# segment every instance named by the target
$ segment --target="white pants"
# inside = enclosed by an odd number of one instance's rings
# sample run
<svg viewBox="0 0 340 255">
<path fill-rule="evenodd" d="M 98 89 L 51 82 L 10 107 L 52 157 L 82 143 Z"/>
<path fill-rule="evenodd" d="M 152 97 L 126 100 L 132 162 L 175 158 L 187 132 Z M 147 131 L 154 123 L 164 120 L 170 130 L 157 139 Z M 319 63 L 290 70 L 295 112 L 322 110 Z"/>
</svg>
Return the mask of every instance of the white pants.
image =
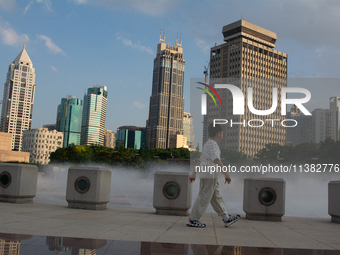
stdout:
<svg viewBox="0 0 340 255">
<path fill-rule="evenodd" d="M 205 178 L 200 180 L 200 190 L 196 200 L 192 208 L 191 217 L 189 217 L 193 220 L 199 220 L 202 216 L 206 210 L 210 202 L 213 208 L 219 216 L 226 214 L 227 214 L 226 207 L 220 192 L 219 187 L 218 178 Z"/>
</svg>

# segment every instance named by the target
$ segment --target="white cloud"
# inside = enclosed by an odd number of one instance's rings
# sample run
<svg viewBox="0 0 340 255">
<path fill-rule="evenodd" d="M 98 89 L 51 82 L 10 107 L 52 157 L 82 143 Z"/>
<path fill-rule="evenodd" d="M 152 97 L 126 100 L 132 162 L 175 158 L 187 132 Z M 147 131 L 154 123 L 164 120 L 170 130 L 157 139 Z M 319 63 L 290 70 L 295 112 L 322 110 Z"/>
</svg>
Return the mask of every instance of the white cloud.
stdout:
<svg viewBox="0 0 340 255">
<path fill-rule="evenodd" d="M 61 49 L 55 44 L 54 44 L 50 38 L 44 35 L 38 35 L 39 38 L 45 41 L 45 45 L 52 53 L 57 54 L 61 54 L 65 56 L 66 56 L 65 52 Z"/>
<path fill-rule="evenodd" d="M 16 31 L 15 31 L 11 28 L 7 26 L 2 26 L 4 25 L 0 24 L 0 35 L 2 36 L 2 40 L 4 44 L 9 45 L 17 45 L 24 42 L 25 35 L 18 35 Z M 30 39 L 28 38 L 28 36 L 26 40 Z"/>
<path fill-rule="evenodd" d="M 136 108 L 141 109 L 145 108 L 145 105 L 137 101 L 134 101 L 133 104 Z"/>
<path fill-rule="evenodd" d="M 46 9 L 50 12 L 52 12 L 52 4 L 50 0 L 36 0 L 36 3 L 41 4 L 43 4 Z M 26 7 L 25 8 L 23 14 L 25 15 L 31 7 L 32 4 L 34 4 L 34 1 L 30 1 Z"/>
<path fill-rule="evenodd" d="M 33 1 L 30 1 L 27 6 L 26 6 L 24 11 L 23 14 L 25 15 L 30 8 L 33 3 Z"/>
<path fill-rule="evenodd" d="M 212 44 L 208 44 L 210 43 L 202 39 L 196 39 L 196 43 L 199 48 L 204 52 L 206 53 L 209 52 L 211 45 Z"/>
<path fill-rule="evenodd" d="M 41 3 L 44 4 L 47 9 L 47 10 L 51 12 L 52 10 L 52 4 L 50 0 L 36 0 L 37 3 Z"/>
<path fill-rule="evenodd" d="M 75 3 L 80 4 L 85 4 L 88 2 L 85 0 L 75 0 Z"/>
<path fill-rule="evenodd" d="M 154 52 L 150 47 L 146 47 L 139 44 L 134 43 L 130 40 L 120 36 L 118 36 L 117 39 L 118 41 L 122 41 L 124 45 L 137 49 L 144 51 L 150 54 L 154 54 Z"/>
<path fill-rule="evenodd" d="M 58 72 L 58 70 L 53 66 L 51 66 L 51 69 L 56 72 Z"/>
</svg>

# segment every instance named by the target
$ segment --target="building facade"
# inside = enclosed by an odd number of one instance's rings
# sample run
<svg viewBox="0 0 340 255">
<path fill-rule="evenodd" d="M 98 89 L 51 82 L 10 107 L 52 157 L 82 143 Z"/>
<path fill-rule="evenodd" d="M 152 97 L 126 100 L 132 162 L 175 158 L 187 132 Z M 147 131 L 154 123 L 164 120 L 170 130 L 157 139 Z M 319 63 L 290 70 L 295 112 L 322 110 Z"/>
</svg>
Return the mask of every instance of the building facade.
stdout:
<svg viewBox="0 0 340 255">
<path fill-rule="evenodd" d="M 281 116 L 281 88 L 286 87 L 287 69 L 287 54 L 281 52 L 274 49 L 277 37 L 275 33 L 243 20 L 241 20 L 223 27 L 222 34 L 223 34 L 225 43 L 211 48 L 210 55 L 210 85 L 222 83 L 235 85 L 243 92 L 245 105 L 244 115 L 233 115 L 233 101 L 232 94 L 226 89 L 217 89 L 218 94 L 220 95 L 223 106 L 217 108 L 212 100 L 208 96 L 206 126 L 215 119 L 227 119 L 230 123 L 224 126 L 224 136 L 220 143 L 221 149 L 226 149 L 240 151 L 252 157 L 268 143 L 278 143 L 284 146 L 286 138 L 286 129 L 279 124 L 272 127 L 268 122 L 263 126 L 258 128 L 250 127 L 248 121 L 254 119 L 259 119 L 265 122 L 265 119 L 274 119 L 283 120 L 283 116 Z M 252 99 L 253 107 L 258 110 L 265 110 L 270 109 L 273 103 L 273 87 L 278 88 L 278 97 L 277 108 L 272 114 L 264 116 L 255 115 L 248 109 L 247 104 L 248 95 L 247 91 L 249 87 L 252 87 Z M 251 123 L 251 125 L 260 125 L 261 121 Z M 231 122 L 236 124 L 231 126 Z"/>
<path fill-rule="evenodd" d="M 327 119 L 326 136 L 336 141 L 340 139 L 340 97 L 335 96 L 330 98 L 330 106 L 328 111 L 327 112 Z"/>
<path fill-rule="evenodd" d="M 177 134 L 176 137 L 176 147 L 174 148 L 185 148 L 189 149 L 187 137 L 183 135 Z"/>
<path fill-rule="evenodd" d="M 176 39 L 176 47 L 165 43 L 165 36 L 162 40 L 160 34 L 159 39 L 159 43 L 157 46 L 157 54 L 154 60 L 153 75 L 152 94 L 150 98 L 149 111 L 149 118 L 147 122 L 147 144 L 148 148 L 167 148 L 176 146 L 176 135 L 179 133 L 183 134 L 183 119 L 184 99 L 183 95 L 184 77 L 184 70 L 185 62 L 183 58 L 183 49 L 180 43 Z"/>
<path fill-rule="evenodd" d="M 66 98 L 61 98 L 61 104 L 58 106 L 56 122 L 56 130 L 64 133 L 63 147 L 67 147 L 70 145 L 80 145 L 81 131 L 82 119 L 83 105 L 81 100 L 73 96 L 68 95 Z"/>
<path fill-rule="evenodd" d="M 107 98 L 108 94 L 106 86 L 98 86 L 96 85 L 89 88 L 87 92 L 84 96 L 83 109 L 82 121 L 81 134 L 81 144 L 92 145 L 104 145 L 104 137 L 106 116 Z"/>
<path fill-rule="evenodd" d="M 292 119 L 295 119 L 298 123 L 297 127 L 287 129 L 287 142 L 293 144 L 297 144 L 306 142 L 310 142 L 319 143 L 323 141 L 327 138 L 330 138 L 336 141 L 340 139 L 340 97 L 334 96 L 329 99 L 330 104 L 329 109 L 325 109 L 317 108 L 312 111 L 312 116 L 306 116 L 302 115 L 300 111 L 295 109 L 297 108 L 292 106 L 291 112 L 287 116 Z"/>
<path fill-rule="evenodd" d="M 183 117 L 183 136 L 186 137 L 186 144 L 184 144 L 188 146 L 188 148 L 193 149 L 194 147 L 194 141 L 193 124 L 193 117 L 190 113 L 186 112 L 184 112 Z"/>
<path fill-rule="evenodd" d="M 116 136 L 117 132 L 109 130 L 105 130 L 104 137 L 104 146 L 112 148 L 115 148 L 116 146 Z"/>
<path fill-rule="evenodd" d="M 46 124 L 42 126 L 44 127 L 42 128 L 46 128 L 50 131 L 55 130 L 57 130 L 57 125 L 55 124 Z"/>
<path fill-rule="evenodd" d="M 12 140 L 12 135 L 13 134 L 9 133 L 0 132 L 0 162 L 22 162 L 29 163 L 29 159 L 30 155 L 29 153 L 21 151 L 13 151 L 11 150 Z"/>
<path fill-rule="evenodd" d="M 13 133 L 11 146 L 12 150 L 20 151 L 22 146 L 22 136 L 24 131 L 30 129 L 31 127 L 33 108 L 35 89 L 35 68 L 33 68 L 33 64 L 26 51 L 24 46 L 23 50 L 20 53 L 9 66 L 6 81 L 4 85 L 4 89 L 1 118 L 0 132 Z"/>
<path fill-rule="evenodd" d="M 128 126 L 122 126 L 117 129 L 116 142 L 116 146 L 118 149 L 121 145 L 125 148 L 141 149 L 145 150 L 146 148 L 146 128 L 144 127 Z"/>
<path fill-rule="evenodd" d="M 20 253 L 20 246 L 21 242 L 19 241 L 14 240 L 10 240 L 0 239 L 0 254 L 13 255 L 21 254 Z"/>
<path fill-rule="evenodd" d="M 63 146 L 63 133 L 55 130 L 50 131 L 46 128 L 39 127 L 41 128 L 24 131 L 23 137 L 23 141 L 22 150 L 30 153 L 30 158 L 29 162 L 39 164 L 48 164 L 50 160 L 50 153 L 55 151 Z"/>
<path fill-rule="evenodd" d="M 294 119 L 298 124 L 294 127 L 287 128 L 287 133 L 286 131 L 287 139 L 287 143 L 293 144 L 294 145 L 302 143 L 311 142 L 313 142 L 313 129 L 312 131 L 313 116 L 309 116 L 305 115 L 294 105 L 291 109 L 287 114 L 287 118 L 290 119 Z M 297 123 L 290 122 L 289 126 L 293 126 Z"/>
</svg>

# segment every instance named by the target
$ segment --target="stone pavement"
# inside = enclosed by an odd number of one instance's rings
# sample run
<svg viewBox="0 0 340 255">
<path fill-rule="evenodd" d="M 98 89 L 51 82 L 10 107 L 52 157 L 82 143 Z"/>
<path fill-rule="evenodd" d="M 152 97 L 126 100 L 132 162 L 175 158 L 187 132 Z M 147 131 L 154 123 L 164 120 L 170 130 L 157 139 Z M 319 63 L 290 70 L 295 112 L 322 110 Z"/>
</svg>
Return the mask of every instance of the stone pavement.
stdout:
<svg viewBox="0 0 340 255">
<path fill-rule="evenodd" d="M 204 244 L 257 247 L 301 248 L 308 249 L 340 250 L 340 224 L 331 222 L 329 218 L 306 218 L 284 217 L 282 222 L 251 221 L 243 218 L 229 228 L 225 228 L 219 216 L 215 213 L 205 213 L 201 221 L 207 224 L 207 228 L 203 229 L 185 227 L 188 217 L 156 215 L 154 209 L 146 209 L 119 207 L 108 207 L 108 209 L 99 211 L 72 209 L 67 208 L 67 202 L 34 201 L 30 204 L 20 204 L 0 203 L 0 233 L 7 233 L 65 237 L 71 237 L 133 241 L 139 241 L 169 243 Z"/>
</svg>

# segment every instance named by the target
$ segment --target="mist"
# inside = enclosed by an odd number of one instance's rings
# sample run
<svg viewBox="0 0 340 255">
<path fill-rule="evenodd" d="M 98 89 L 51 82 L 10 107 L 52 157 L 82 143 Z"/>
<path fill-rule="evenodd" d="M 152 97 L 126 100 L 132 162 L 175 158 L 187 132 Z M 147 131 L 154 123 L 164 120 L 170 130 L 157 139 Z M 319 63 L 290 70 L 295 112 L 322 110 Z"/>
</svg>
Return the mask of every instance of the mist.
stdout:
<svg viewBox="0 0 340 255">
<path fill-rule="evenodd" d="M 243 207 L 243 191 L 245 178 L 283 178 L 286 182 L 285 216 L 306 217 L 329 218 L 328 211 L 328 182 L 332 180 L 339 180 L 339 173 L 334 172 L 330 173 L 268 173 L 264 174 L 258 173 L 231 173 L 232 182 L 228 185 L 223 183 L 223 178 L 219 178 L 220 188 L 221 193 L 226 205 L 228 213 L 233 214 L 244 214 Z M 182 172 L 189 172 L 189 167 L 187 166 L 158 164 L 154 163 L 145 168 L 141 169 L 137 168 L 99 165 L 86 165 L 86 166 L 106 168 L 112 170 L 111 183 L 110 202 L 106 205 L 125 207 L 144 208 L 153 209 L 153 197 L 154 175 L 157 171 Z M 40 200 L 62 202 L 66 202 L 67 170 L 72 165 L 49 165 L 46 169 L 45 173 L 38 178 L 37 190 L 37 194 L 34 200 Z M 192 202 L 193 204 L 199 192 L 199 178 L 192 185 Z M 210 204 L 206 212 L 214 212 Z"/>
</svg>

